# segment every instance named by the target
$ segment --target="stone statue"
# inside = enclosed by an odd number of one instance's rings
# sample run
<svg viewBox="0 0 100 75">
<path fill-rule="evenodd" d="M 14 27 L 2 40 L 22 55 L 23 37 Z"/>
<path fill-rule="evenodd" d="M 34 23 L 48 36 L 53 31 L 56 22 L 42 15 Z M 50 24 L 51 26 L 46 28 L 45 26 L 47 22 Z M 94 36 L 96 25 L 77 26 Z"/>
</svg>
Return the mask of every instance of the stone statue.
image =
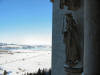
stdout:
<svg viewBox="0 0 100 75">
<path fill-rule="evenodd" d="M 75 21 L 72 16 L 71 14 L 67 14 L 66 16 L 67 20 L 66 18 L 67 24 L 66 23 L 67 27 L 66 25 L 66 31 L 64 33 L 64 42 L 66 46 L 66 64 L 70 67 L 72 67 L 76 65 L 76 63 L 77 65 L 80 60 L 80 48 L 78 47 L 80 47 L 78 43 L 79 37 L 78 31 L 77 28 Z"/>
<path fill-rule="evenodd" d="M 81 39 L 80 36 L 78 28 L 77 29 L 78 26 L 73 18 L 72 14 L 67 14 L 65 15 L 66 17 L 66 24 L 64 23 L 65 28 L 64 26 L 65 29 L 62 29 L 66 31 L 63 32 L 64 36 L 64 41 L 66 48 L 66 66 L 64 66 L 68 74 L 69 75 L 74 75 L 71 73 L 79 73 L 75 75 L 80 75 L 83 71 L 83 67 L 82 66 L 80 67 L 77 66 L 76 68 L 76 65 L 80 64 L 81 58 L 81 50 L 82 52 L 80 44 L 81 43 L 80 40 Z"/>
<path fill-rule="evenodd" d="M 64 25 L 63 33 L 64 35 L 64 41 L 66 48 L 66 65 L 64 65 L 65 68 L 67 73 L 69 74 L 67 75 L 74 75 L 71 73 L 79 73 L 75 75 L 80 75 L 83 71 L 83 63 L 82 65 L 83 61 L 83 42 L 84 44 L 82 36 L 84 37 L 83 34 L 83 29 L 81 28 L 83 25 L 83 23 L 80 23 L 84 20 L 79 16 L 84 16 L 80 14 L 81 13 L 80 11 L 79 14 L 76 13 L 81 10 L 79 9 L 81 8 L 83 11 L 83 7 L 82 9 L 81 6 L 82 6 L 81 2 L 82 4 L 82 0 L 61 0 L 61 5 L 63 9 L 65 5 L 68 7 L 68 10 L 72 10 L 72 14 L 69 14 L 63 15 L 67 18 L 63 20 L 66 20 L 66 24 L 65 21 L 63 25 Z"/>
</svg>

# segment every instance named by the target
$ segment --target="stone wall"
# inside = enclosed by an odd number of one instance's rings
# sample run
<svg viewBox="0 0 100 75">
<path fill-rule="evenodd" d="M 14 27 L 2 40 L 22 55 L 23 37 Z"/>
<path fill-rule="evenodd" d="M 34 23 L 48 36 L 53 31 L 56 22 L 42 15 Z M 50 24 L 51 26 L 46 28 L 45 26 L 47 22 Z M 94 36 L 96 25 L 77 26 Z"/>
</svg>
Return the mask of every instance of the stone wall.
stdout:
<svg viewBox="0 0 100 75">
<path fill-rule="evenodd" d="M 73 18 L 77 24 L 77 28 L 78 28 L 79 35 L 81 39 L 77 40 L 80 44 L 81 49 L 80 50 L 81 59 L 79 63 L 76 67 L 83 67 L 83 51 L 84 45 L 83 47 L 84 43 L 84 38 L 83 33 L 84 35 L 83 30 L 83 22 L 84 24 L 83 19 L 84 14 L 83 11 L 83 3 L 85 2 L 81 2 L 84 0 L 80 0 L 81 4 L 80 2 L 79 8 L 77 7 L 79 9 L 75 10 L 77 9 L 73 10 L 72 8 L 70 11 L 66 5 L 64 7 L 60 5 L 61 0 L 54 0 L 53 5 L 53 26 L 52 41 L 52 75 L 66 75 L 66 72 L 64 68 L 64 64 L 67 62 L 65 62 L 66 60 L 66 46 L 64 42 L 64 36 L 63 32 L 64 30 L 63 26 L 64 22 L 64 15 L 66 14 L 70 14 L 68 13 L 72 14 Z"/>
<path fill-rule="evenodd" d="M 63 18 L 61 13 L 61 9 L 58 7 L 60 7 L 59 3 L 60 5 L 60 0 L 55 0 L 53 4 L 53 27 L 52 40 L 53 40 L 52 43 L 52 75 L 66 75 L 65 71 L 64 71 L 65 57 L 65 47 L 63 41 L 63 37 L 62 33 L 63 25 L 62 27 L 63 22 L 62 18 Z"/>
</svg>

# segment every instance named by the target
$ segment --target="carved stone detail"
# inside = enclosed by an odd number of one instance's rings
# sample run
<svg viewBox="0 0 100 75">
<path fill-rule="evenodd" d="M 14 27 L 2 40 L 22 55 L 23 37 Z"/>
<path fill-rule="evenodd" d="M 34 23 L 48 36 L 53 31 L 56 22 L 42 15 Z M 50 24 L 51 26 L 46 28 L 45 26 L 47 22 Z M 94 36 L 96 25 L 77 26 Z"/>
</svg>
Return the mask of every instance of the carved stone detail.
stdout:
<svg viewBox="0 0 100 75">
<path fill-rule="evenodd" d="M 71 10 L 76 10 L 80 8 L 81 4 L 81 0 L 60 0 L 64 3 L 62 4 L 68 6 L 68 9 Z"/>
<path fill-rule="evenodd" d="M 66 64 L 70 67 L 72 67 L 76 65 L 76 63 L 77 65 L 80 60 L 80 47 L 78 42 L 79 38 L 79 34 L 77 28 L 76 23 L 71 14 L 67 14 L 66 16 L 67 20 L 66 18 L 67 24 L 65 25 L 67 25 L 66 29 L 67 28 L 66 30 L 68 30 L 64 32 L 64 42 L 66 46 Z"/>
</svg>

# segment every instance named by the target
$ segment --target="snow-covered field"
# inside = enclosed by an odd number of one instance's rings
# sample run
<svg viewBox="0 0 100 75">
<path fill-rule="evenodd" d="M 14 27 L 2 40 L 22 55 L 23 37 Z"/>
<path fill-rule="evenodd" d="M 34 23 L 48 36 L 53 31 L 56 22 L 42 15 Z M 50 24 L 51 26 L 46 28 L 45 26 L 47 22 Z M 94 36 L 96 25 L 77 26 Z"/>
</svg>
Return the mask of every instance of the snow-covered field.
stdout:
<svg viewBox="0 0 100 75">
<path fill-rule="evenodd" d="M 44 69 L 42 68 L 47 68 L 47 69 L 51 68 L 51 50 L 9 50 L 11 51 L 6 52 L 8 51 L 2 52 L 1 50 L 0 55 L 0 75 L 2 75 L 5 69 L 8 73 L 8 75 L 21 75 L 27 72 L 36 72 L 39 68 Z"/>
</svg>

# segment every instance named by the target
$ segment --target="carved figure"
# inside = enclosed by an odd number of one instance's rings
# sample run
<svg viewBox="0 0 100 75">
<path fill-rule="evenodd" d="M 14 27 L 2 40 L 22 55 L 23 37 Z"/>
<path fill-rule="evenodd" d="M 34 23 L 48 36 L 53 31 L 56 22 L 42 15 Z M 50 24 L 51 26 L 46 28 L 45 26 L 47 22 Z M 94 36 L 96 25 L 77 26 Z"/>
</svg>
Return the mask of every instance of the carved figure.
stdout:
<svg viewBox="0 0 100 75">
<path fill-rule="evenodd" d="M 75 66 L 77 63 L 78 65 L 78 63 L 80 59 L 80 47 L 78 42 L 79 38 L 79 34 L 77 28 L 76 23 L 71 14 L 67 14 L 66 16 L 67 20 L 66 18 L 67 24 L 65 25 L 67 25 L 66 29 L 67 28 L 66 30 L 68 30 L 64 32 L 64 42 L 66 46 L 66 64 L 70 66 L 71 67 Z"/>
</svg>

